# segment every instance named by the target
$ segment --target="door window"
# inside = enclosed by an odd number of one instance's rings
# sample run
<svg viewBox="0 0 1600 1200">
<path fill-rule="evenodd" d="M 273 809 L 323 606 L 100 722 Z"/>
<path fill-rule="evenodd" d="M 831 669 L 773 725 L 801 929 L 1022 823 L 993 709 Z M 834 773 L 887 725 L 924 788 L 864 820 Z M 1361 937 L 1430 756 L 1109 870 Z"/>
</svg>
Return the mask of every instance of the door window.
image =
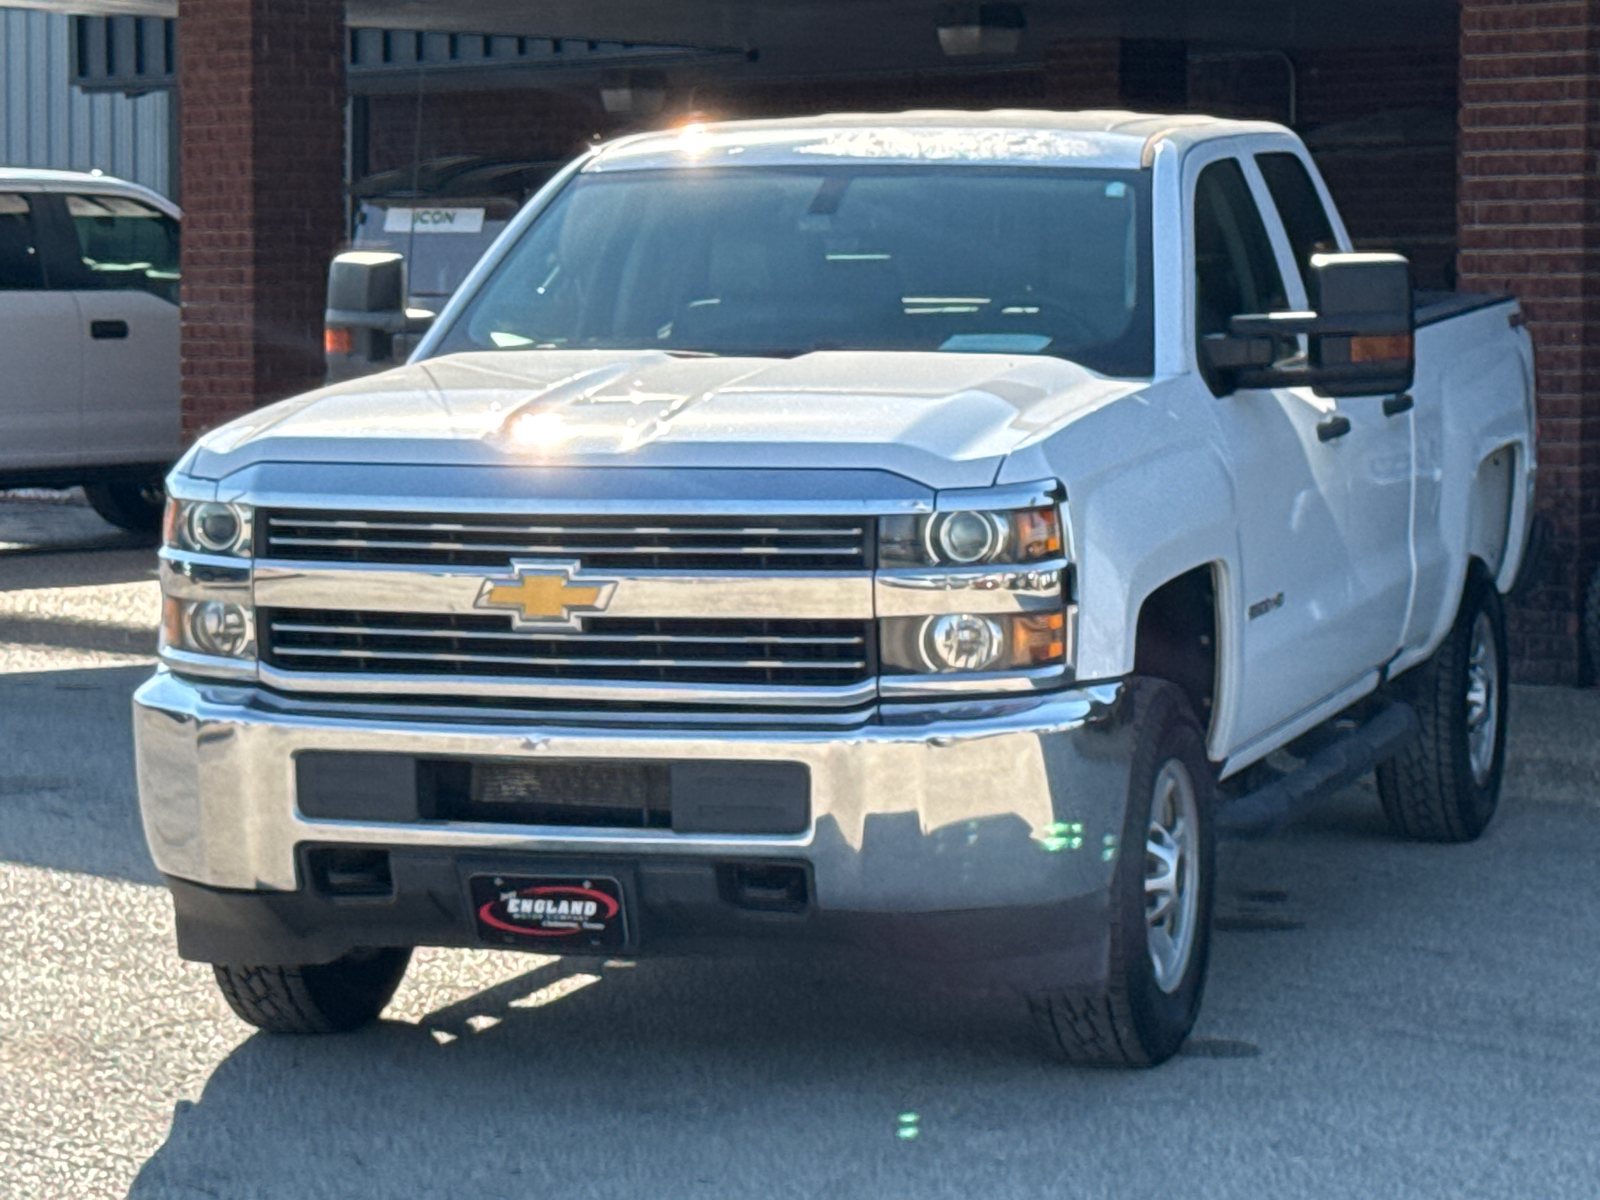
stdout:
<svg viewBox="0 0 1600 1200">
<path fill-rule="evenodd" d="M 1337 251 L 1339 247 L 1329 218 L 1307 168 L 1298 156 L 1287 151 L 1258 154 L 1256 161 L 1281 218 L 1302 277 L 1309 291 L 1309 263 L 1313 254 Z"/>
<path fill-rule="evenodd" d="M 67 210 L 74 229 L 83 270 L 80 287 L 95 290 L 145 290 L 176 304 L 178 300 L 179 266 L 179 224 L 160 210 L 133 198 L 108 195 L 81 196 L 66 196 Z"/>
<path fill-rule="evenodd" d="M 1226 332 L 1230 317 L 1244 313 L 1263 313 L 1288 308 L 1283 282 L 1268 234 L 1239 162 L 1230 158 L 1211 163 L 1201 171 L 1196 186 L 1194 229 L 1197 331 L 1200 336 Z"/>
<path fill-rule="evenodd" d="M 35 241 L 29 198 L 24 195 L 12 193 L 0 193 L 0 290 L 36 290 L 44 287 L 43 269 Z"/>
</svg>

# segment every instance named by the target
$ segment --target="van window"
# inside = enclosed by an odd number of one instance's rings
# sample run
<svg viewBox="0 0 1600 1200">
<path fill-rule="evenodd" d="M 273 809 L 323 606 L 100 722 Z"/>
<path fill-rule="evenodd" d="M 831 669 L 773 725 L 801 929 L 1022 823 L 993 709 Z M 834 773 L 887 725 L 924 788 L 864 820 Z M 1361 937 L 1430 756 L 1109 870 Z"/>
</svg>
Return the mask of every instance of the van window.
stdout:
<svg viewBox="0 0 1600 1200">
<path fill-rule="evenodd" d="M 1309 290 L 1309 263 L 1312 255 L 1321 252 L 1336 252 L 1338 247 L 1331 223 L 1310 175 L 1300 158 L 1289 151 L 1258 154 L 1256 161 L 1281 218 L 1302 276 Z"/>
<path fill-rule="evenodd" d="M 97 290 L 142 289 L 176 304 L 178 300 L 179 266 L 179 234 L 177 222 L 155 208 L 133 198 L 109 195 L 68 195 L 65 200 L 76 235 L 84 273 L 80 286 Z"/>
<path fill-rule="evenodd" d="M 0 193 L 0 290 L 37 290 L 44 286 L 42 265 L 35 242 L 29 201 L 26 196 L 13 193 Z"/>
<path fill-rule="evenodd" d="M 1226 332 L 1230 317 L 1240 314 L 1280 311 L 1288 307 L 1283 282 L 1269 238 L 1239 162 L 1230 158 L 1211 163 L 1202 170 L 1196 185 L 1194 222 L 1197 328 L 1199 336 Z"/>
</svg>

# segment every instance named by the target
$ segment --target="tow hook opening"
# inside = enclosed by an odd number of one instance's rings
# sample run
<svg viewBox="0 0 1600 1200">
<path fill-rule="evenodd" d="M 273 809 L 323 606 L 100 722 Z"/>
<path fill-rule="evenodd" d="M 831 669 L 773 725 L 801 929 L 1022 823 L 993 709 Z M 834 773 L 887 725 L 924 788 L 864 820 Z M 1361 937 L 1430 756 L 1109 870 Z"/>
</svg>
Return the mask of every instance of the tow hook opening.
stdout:
<svg viewBox="0 0 1600 1200">
<path fill-rule="evenodd" d="M 308 873 L 315 891 L 332 898 L 390 899 L 394 894 L 389 851 L 349 847 L 321 847 L 307 852 Z"/>
<path fill-rule="evenodd" d="M 806 869 L 801 865 L 758 863 L 727 863 L 717 867 L 719 891 L 723 900 L 739 908 L 762 911 L 794 913 L 805 912 L 809 902 L 809 891 Z"/>
</svg>

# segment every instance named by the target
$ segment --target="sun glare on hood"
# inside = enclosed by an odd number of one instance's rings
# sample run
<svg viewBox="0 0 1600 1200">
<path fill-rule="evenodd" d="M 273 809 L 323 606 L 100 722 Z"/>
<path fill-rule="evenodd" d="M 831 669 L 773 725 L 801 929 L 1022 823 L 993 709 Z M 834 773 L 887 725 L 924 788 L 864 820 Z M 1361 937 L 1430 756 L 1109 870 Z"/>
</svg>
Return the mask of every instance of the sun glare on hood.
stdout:
<svg viewBox="0 0 1600 1200">
<path fill-rule="evenodd" d="M 547 410 L 533 413 L 524 413 L 514 418 L 509 424 L 508 435 L 512 444 L 520 448 L 543 450 L 558 448 L 566 443 L 575 432 L 559 412 Z"/>
</svg>

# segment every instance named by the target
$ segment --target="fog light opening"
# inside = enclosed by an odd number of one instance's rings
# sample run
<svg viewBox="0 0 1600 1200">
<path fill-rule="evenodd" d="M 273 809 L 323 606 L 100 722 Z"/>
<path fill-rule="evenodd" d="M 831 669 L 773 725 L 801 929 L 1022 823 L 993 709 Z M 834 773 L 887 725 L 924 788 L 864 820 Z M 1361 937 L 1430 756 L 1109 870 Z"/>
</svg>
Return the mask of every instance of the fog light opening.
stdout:
<svg viewBox="0 0 1600 1200">
<path fill-rule="evenodd" d="M 190 611 L 188 619 L 189 640 L 194 647 L 202 653 L 224 657 L 236 657 L 245 649 L 249 638 L 249 623 L 244 609 L 240 606 L 216 601 L 205 601 L 195 605 Z"/>
<path fill-rule="evenodd" d="M 924 660 L 929 670 L 935 672 L 958 671 L 982 671 L 995 664 L 1005 650 L 1005 636 L 1000 624 L 991 618 L 973 614 L 949 614 L 931 618 L 925 623 L 921 643 Z"/>
</svg>

